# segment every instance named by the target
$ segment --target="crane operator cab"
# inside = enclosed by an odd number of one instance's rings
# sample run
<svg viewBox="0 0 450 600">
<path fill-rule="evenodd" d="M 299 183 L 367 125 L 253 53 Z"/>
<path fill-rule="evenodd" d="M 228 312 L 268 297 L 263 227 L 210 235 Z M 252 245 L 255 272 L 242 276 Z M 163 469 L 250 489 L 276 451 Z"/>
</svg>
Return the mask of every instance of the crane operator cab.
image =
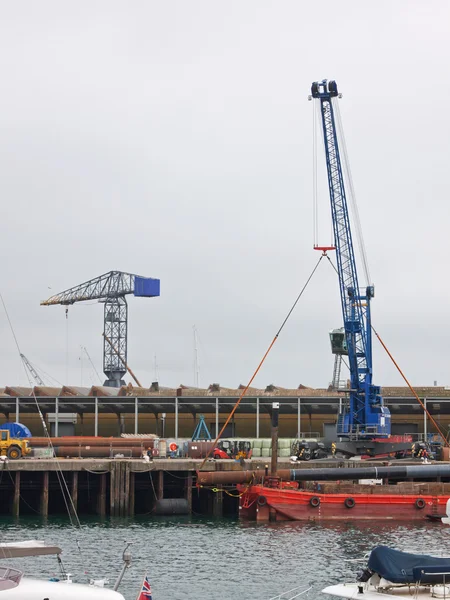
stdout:
<svg viewBox="0 0 450 600">
<path fill-rule="evenodd" d="M 342 355 L 348 355 L 347 343 L 344 327 L 336 329 L 331 330 L 329 334 L 332 352 L 333 354 Z"/>
</svg>

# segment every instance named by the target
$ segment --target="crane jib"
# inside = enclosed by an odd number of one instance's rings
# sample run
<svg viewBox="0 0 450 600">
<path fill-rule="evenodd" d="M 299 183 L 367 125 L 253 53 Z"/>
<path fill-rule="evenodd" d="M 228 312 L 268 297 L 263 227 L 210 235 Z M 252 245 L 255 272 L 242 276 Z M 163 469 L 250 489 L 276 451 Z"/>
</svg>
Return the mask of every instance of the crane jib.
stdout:
<svg viewBox="0 0 450 600">
<path fill-rule="evenodd" d="M 325 80 L 311 84 L 311 97 L 319 102 L 321 127 L 323 136 L 334 239 L 344 328 L 350 372 L 349 409 L 344 408 L 338 419 L 337 430 L 338 435 L 347 436 L 357 435 L 378 437 L 390 435 L 390 412 L 383 404 L 380 387 L 372 385 L 372 347 L 370 302 L 374 295 L 373 285 L 361 290 L 359 285 L 346 192 L 346 182 L 340 151 L 338 130 L 336 119 L 338 91 L 336 82 Z"/>
</svg>

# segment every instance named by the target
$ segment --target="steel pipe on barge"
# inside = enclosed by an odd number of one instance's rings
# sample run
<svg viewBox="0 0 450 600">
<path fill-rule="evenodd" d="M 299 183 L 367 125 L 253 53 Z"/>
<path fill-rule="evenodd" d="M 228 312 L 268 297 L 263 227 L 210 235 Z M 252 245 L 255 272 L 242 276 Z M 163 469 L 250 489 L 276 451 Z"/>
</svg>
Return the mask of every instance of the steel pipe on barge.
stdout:
<svg viewBox="0 0 450 600">
<path fill-rule="evenodd" d="M 290 477 L 291 481 L 309 481 L 314 480 L 329 481 L 344 480 L 367 479 L 427 479 L 450 478 L 450 465 L 401 465 L 382 467 L 331 468 L 303 469 L 292 469 Z"/>
<path fill-rule="evenodd" d="M 283 481 L 329 481 L 371 479 L 390 479 L 394 480 L 450 478 L 450 465 L 400 465 L 384 467 L 365 467 L 346 468 L 339 467 L 325 468 L 283 469 L 277 471 L 277 476 Z M 197 483 L 201 485 L 211 485 L 222 484 L 226 485 L 256 483 L 264 480 L 265 474 L 264 470 L 253 471 L 242 471 L 197 472 Z"/>
<path fill-rule="evenodd" d="M 245 471 L 225 471 L 209 472 L 197 471 L 197 483 L 200 485 L 209 485 L 222 484 L 227 485 L 253 483 L 261 482 L 266 475 L 264 470 L 253 471 L 249 470 Z M 288 469 L 277 470 L 277 476 L 284 480 L 289 480 L 291 471 Z"/>
</svg>

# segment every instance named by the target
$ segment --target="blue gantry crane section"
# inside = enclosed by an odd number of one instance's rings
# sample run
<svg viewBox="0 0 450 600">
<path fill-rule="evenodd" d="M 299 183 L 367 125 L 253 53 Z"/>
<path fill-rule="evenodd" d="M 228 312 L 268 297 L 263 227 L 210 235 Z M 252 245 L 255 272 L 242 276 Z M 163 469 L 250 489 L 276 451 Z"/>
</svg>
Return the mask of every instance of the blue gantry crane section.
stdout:
<svg viewBox="0 0 450 600">
<path fill-rule="evenodd" d="M 352 439 L 389 437 L 390 433 L 390 412 L 384 405 L 380 387 L 372 384 L 372 347 L 370 303 L 374 295 L 374 287 L 370 285 L 360 289 L 358 278 L 346 193 L 346 184 L 342 166 L 336 119 L 338 91 L 336 82 L 325 80 L 311 84 L 311 97 L 319 103 L 320 115 L 324 144 L 334 236 L 346 346 L 345 352 L 348 356 L 350 372 L 349 403 L 339 417 L 337 425 L 337 435 Z"/>
<path fill-rule="evenodd" d="M 125 296 L 131 294 L 137 297 L 160 297 L 160 280 L 117 271 L 111 271 L 107 273 L 57 294 L 40 303 L 45 306 L 56 305 L 63 305 L 67 306 L 75 303 L 90 300 L 98 300 L 104 303 L 103 369 L 107 378 L 105 385 L 111 387 L 119 387 L 124 384 L 123 378 L 127 369 L 128 315 L 128 308 Z"/>
</svg>

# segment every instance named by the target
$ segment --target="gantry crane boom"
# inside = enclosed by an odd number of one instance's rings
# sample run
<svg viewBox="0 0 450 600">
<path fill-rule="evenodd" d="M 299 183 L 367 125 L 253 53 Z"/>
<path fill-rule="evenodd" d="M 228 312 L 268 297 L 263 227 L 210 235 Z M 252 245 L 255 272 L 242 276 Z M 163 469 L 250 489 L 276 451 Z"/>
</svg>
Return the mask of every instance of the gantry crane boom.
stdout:
<svg viewBox="0 0 450 600">
<path fill-rule="evenodd" d="M 112 271 L 107 273 L 55 295 L 40 303 L 42 305 L 48 306 L 53 305 L 70 305 L 82 301 L 108 298 L 121 297 L 127 294 L 134 293 L 135 279 L 137 276 L 133 274 L 116 271 Z"/>
<path fill-rule="evenodd" d="M 129 294 L 140 297 L 155 297 L 160 295 L 160 280 L 142 277 L 137 275 L 118 271 L 111 271 L 107 273 L 64 291 L 40 303 L 45 306 L 58 305 L 69 305 L 79 302 L 90 300 L 98 300 L 104 303 L 104 320 L 103 369 L 107 378 L 105 385 L 113 387 L 118 387 L 124 383 L 122 379 L 127 370 L 128 307 L 125 296 Z"/>
<path fill-rule="evenodd" d="M 380 387 L 372 384 L 372 348 L 370 302 L 374 295 L 374 287 L 369 285 L 362 290 L 359 285 L 346 193 L 346 183 L 341 162 L 341 155 L 335 117 L 338 93 L 336 81 L 324 81 L 312 83 L 311 96 L 320 105 L 320 117 L 323 135 L 333 227 L 339 279 L 341 303 L 350 372 L 349 406 L 339 415 L 337 426 L 337 435 L 354 439 L 386 437 L 390 435 L 390 412 L 384 405 Z"/>
</svg>

